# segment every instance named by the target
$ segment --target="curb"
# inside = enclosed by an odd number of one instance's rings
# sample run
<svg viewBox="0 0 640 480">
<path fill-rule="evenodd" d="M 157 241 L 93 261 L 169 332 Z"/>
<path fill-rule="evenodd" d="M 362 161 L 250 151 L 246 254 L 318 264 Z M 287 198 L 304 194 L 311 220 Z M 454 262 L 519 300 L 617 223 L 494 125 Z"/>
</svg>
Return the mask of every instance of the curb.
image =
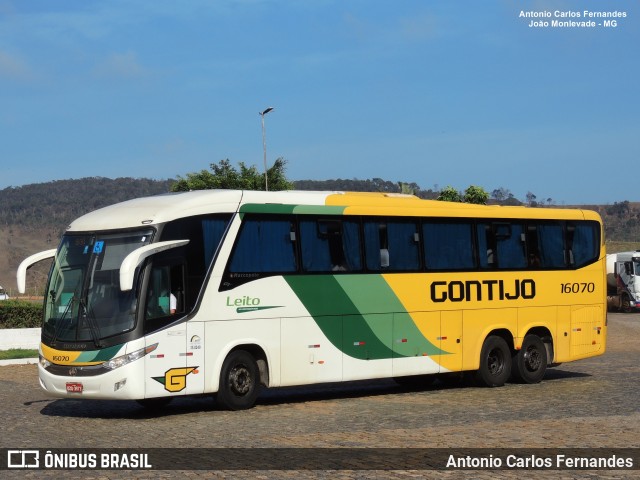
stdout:
<svg viewBox="0 0 640 480">
<path fill-rule="evenodd" d="M 16 359 L 0 360 L 0 366 L 22 365 L 27 364 L 37 364 L 38 362 L 38 358 L 24 358 L 22 359 Z"/>
</svg>

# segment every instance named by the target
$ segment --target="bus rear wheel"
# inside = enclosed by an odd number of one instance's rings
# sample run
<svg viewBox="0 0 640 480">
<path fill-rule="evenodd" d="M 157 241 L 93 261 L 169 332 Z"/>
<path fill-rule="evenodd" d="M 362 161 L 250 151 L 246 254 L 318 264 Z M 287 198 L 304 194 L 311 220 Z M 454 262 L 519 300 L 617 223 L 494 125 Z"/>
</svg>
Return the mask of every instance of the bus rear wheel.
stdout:
<svg viewBox="0 0 640 480">
<path fill-rule="evenodd" d="M 501 337 L 493 335 L 486 338 L 481 351 L 479 368 L 475 374 L 475 379 L 478 384 L 482 386 L 493 387 L 502 387 L 509 378 L 511 374 L 512 363 L 511 358 L 511 351 L 505 340 Z"/>
<path fill-rule="evenodd" d="M 547 354 L 545 346 L 541 338 L 534 334 L 530 334 L 525 336 L 520 350 L 513 356 L 513 376 L 514 380 L 530 384 L 539 383 L 543 378 L 546 372 L 547 366 Z"/>
<path fill-rule="evenodd" d="M 238 350 L 230 353 L 223 363 L 220 379 L 217 401 L 220 406 L 228 410 L 243 410 L 253 407 L 258 396 L 260 383 L 259 370 L 256 362 L 251 354 L 243 350 Z"/>
</svg>

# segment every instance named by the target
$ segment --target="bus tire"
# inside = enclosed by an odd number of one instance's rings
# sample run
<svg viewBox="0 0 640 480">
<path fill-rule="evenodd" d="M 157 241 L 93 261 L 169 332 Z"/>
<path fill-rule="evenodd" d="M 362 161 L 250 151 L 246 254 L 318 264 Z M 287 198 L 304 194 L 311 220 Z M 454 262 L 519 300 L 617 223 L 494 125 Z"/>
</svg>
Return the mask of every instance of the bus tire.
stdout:
<svg viewBox="0 0 640 480">
<path fill-rule="evenodd" d="M 491 335 L 485 339 L 481 351 L 479 368 L 475 373 L 475 380 L 478 385 L 490 387 L 498 387 L 503 386 L 510 376 L 512 366 L 511 351 L 507 343 L 502 337 Z"/>
<path fill-rule="evenodd" d="M 253 407 L 259 393 L 260 382 L 258 366 L 255 360 L 251 354 L 243 350 L 237 350 L 230 353 L 224 361 L 221 372 L 217 401 L 222 408 L 229 410 L 243 410 Z"/>
<path fill-rule="evenodd" d="M 547 366 L 547 352 L 544 344 L 540 337 L 534 334 L 530 334 L 525 336 L 520 350 L 513 356 L 513 379 L 518 382 L 531 384 L 538 383 L 542 380 L 546 372 Z"/>
</svg>

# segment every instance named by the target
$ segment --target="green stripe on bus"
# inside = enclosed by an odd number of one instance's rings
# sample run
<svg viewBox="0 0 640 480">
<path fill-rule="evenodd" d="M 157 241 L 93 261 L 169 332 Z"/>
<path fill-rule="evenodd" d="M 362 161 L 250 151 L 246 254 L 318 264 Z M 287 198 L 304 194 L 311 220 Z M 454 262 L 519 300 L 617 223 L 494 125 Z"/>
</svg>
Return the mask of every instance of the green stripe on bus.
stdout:
<svg viewBox="0 0 640 480">
<path fill-rule="evenodd" d="M 82 352 L 76 360 L 76 362 L 90 362 L 107 361 L 112 359 L 118 352 L 121 348 L 123 344 L 119 344 L 114 346 L 99 350 L 94 350 L 90 351 Z"/>
<path fill-rule="evenodd" d="M 352 301 L 359 312 L 392 312 L 393 317 L 392 322 L 387 321 L 386 324 L 392 323 L 393 327 L 390 346 L 395 352 L 395 357 L 411 356 L 427 354 L 434 355 L 445 353 L 423 336 L 422 332 L 418 328 L 393 290 L 381 275 L 374 274 L 365 276 L 359 275 L 346 275 L 334 277 Z M 374 323 L 371 327 L 381 340 L 388 338 L 388 332 L 377 330 Z M 411 339 L 411 342 L 400 343 L 396 341 L 399 337 Z M 363 283 L 363 278 L 367 279 Z"/>
<path fill-rule="evenodd" d="M 389 346 L 388 342 L 382 342 L 372 330 L 372 326 L 379 331 L 384 323 L 380 316 L 362 315 L 349 296 L 332 275 L 315 275 L 313 276 L 285 276 L 284 278 L 312 316 L 322 331 L 332 344 L 346 354 L 357 359 L 382 359 L 391 358 L 393 353 Z"/>
<path fill-rule="evenodd" d="M 343 215 L 346 207 L 342 206 L 328 206 L 306 205 L 299 205 L 294 208 L 293 213 L 298 214 L 307 214 L 330 215 Z"/>
<path fill-rule="evenodd" d="M 295 205 L 279 204 L 245 204 L 240 207 L 240 214 L 251 213 L 258 213 L 281 214 L 292 214 L 295 207 Z"/>
<path fill-rule="evenodd" d="M 439 349 L 425 338 L 407 314 L 393 291 L 379 274 L 353 276 L 349 275 L 285 276 L 285 279 L 331 343 L 345 354 L 358 359 L 385 359 L 426 354 L 431 355 L 441 353 Z M 394 341 L 394 329 L 401 332 L 413 340 L 407 346 Z"/>
<path fill-rule="evenodd" d="M 240 207 L 240 213 L 243 214 L 247 213 L 280 214 L 306 214 L 329 215 L 342 215 L 346 207 L 342 206 L 303 205 L 275 204 L 245 204 Z"/>
</svg>

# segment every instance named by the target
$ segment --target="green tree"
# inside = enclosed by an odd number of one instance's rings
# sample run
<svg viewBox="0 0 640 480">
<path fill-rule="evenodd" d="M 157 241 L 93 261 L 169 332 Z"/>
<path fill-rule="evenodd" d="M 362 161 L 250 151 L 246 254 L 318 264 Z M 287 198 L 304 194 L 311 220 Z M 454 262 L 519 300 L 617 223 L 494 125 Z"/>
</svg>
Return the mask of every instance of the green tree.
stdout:
<svg viewBox="0 0 640 480">
<path fill-rule="evenodd" d="M 411 184 L 403 182 L 398 182 L 398 185 L 400 189 L 400 193 L 410 195 L 415 195 L 415 192 L 419 189 L 415 183 L 411 183 Z"/>
<path fill-rule="evenodd" d="M 492 190 L 491 197 L 499 202 L 501 202 L 513 197 L 513 195 L 510 191 L 510 190 L 503 187 L 501 187 L 497 189 Z"/>
<path fill-rule="evenodd" d="M 458 202 L 476 204 L 486 204 L 490 194 L 481 187 L 472 185 L 467 188 L 463 194 L 457 191 L 454 187 L 448 186 L 442 190 L 436 200 L 443 201 Z"/>
<path fill-rule="evenodd" d="M 486 205 L 489 195 L 483 188 L 478 186 L 471 185 L 464 191 L 463 202 L 466 203 Z"/>
<path fill-rule="evenodd" d="M 442 190 L 436 200 L 442 201 L 457 202 L 462 202 L 462 197 L 458 191 L 452 186 L 447 186 Z"/>
<path fill-rule="evenodd" d="M 179 176 L 171 188 L 173 192 L 209 189 L 233 189 L 256 190 L 265 190 L 264 174 L 258 171 L 256 166 L 247 167 L 243 162 L 239 162 L 239 170 L 232 165 L 228 158 L 215 163 L 210 164 L 211 171 L 205 170 L 194 173 L 188 173 L 184 178 Z M 268 187 L 272 191 L 293 189 L 293 183 L 287 180 L 285 173 L 287 160 L 279 157 L 267 171 Z"/>
<path fill-rule="evenodd" d="M 620 219 L 628 217 L 631 212 L 630 204 L 628 200 L 621 202 L 614 202 L 614 206 L 608 206 L 606 209 L 606 214 L 611 215 L 618 217 Z"/>
</svg>

